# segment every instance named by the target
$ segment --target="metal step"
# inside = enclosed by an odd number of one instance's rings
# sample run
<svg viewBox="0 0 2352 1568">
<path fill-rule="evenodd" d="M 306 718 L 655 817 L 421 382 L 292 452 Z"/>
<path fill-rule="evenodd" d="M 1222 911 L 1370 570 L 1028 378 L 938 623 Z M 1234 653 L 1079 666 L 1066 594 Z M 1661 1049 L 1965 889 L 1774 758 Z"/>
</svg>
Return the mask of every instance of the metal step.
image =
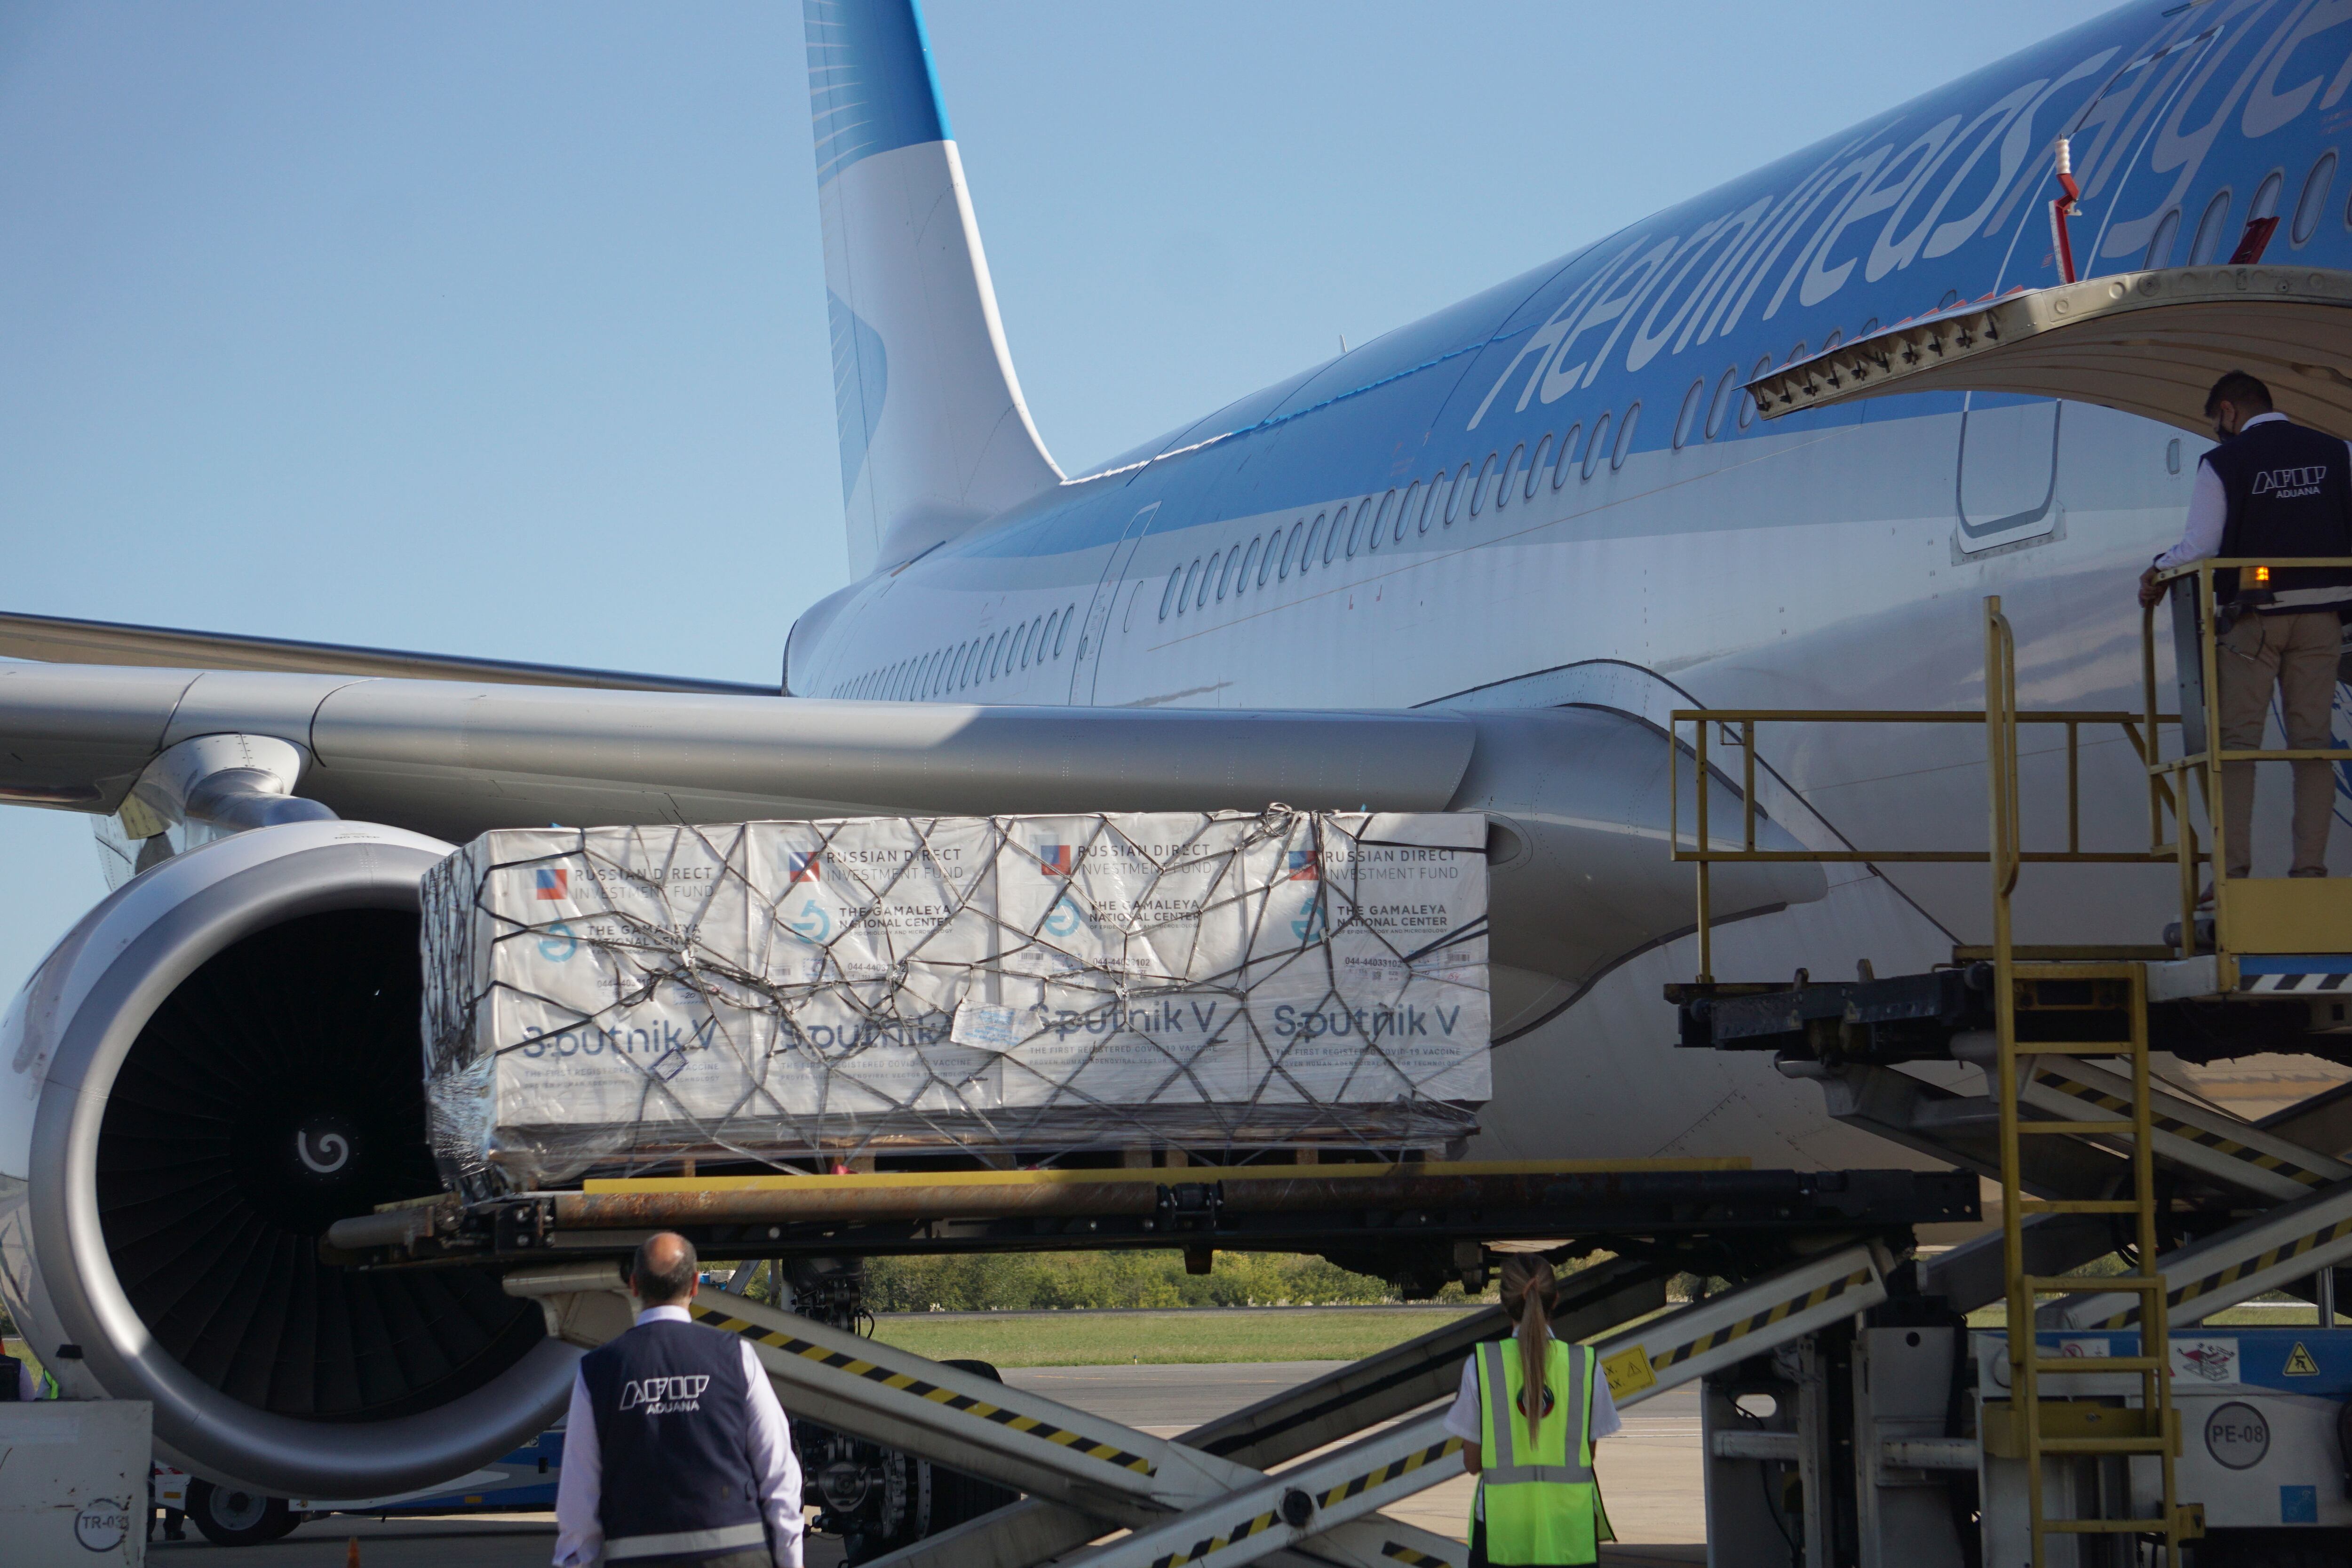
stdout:
<svg viewBox="0 0 2352 1568">
<path fill-rule="evenodd" d="M 2200 1322 L 2211 1314 L 2352 1258 L 2352 1181 L 2343 1181 L 2161 1257 L 2158 1268 L 2167 1286 L 2168 1322 L 2173 1329 Z M 2094 1290 L 2059 1300 L 2037 1310 L 2037 1326 L 2054 1329 L 2120 1329 L 2133 1327 L 2139 1318 L 2140 1300 L 2132 1292 Z"/>
</svg>

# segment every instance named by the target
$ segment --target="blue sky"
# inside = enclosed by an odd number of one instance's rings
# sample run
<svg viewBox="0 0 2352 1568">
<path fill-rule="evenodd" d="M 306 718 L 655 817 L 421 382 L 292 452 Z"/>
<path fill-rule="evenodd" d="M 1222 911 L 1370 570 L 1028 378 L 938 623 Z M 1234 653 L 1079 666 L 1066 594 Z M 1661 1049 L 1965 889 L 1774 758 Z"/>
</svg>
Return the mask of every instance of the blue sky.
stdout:
<svg viewBox="0 0 2352 1568">
<path fill-rule="evenodd" d="M 13 610 L 772 681 L 792 618 L 846 577 L 798 5 L 791 4 L 214 4 L 0 6 L 0 603 Z M 1090 462 L 1502 279 L 2108 8 L 2073 0 L 1655 5 L 1192 0 L 1181 5 L 933 0 L 926 17 L 1025 391 L 1048 446 L 1067 468 Z M 83 818 L 0 807 L 0 995 L 103 889 Z"/>
</svg>

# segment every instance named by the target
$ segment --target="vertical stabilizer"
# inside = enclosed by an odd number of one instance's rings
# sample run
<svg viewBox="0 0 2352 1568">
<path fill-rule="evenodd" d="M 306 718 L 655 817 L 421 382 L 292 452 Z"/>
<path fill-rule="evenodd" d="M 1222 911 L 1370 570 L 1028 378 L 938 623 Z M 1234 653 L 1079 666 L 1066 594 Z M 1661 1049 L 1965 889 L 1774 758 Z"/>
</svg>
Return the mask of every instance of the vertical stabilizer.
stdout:
<svg viewBox="0 0 2352 1568">
<path fill-rule="evenodd" d="M 922 23 L 912 0 L 803 0 L 850 561 L 859 574 L 906 558 L 1061 481 L 1026 410 L 1011 361 L 960 159 L 940 104 Z"/>
</svg>

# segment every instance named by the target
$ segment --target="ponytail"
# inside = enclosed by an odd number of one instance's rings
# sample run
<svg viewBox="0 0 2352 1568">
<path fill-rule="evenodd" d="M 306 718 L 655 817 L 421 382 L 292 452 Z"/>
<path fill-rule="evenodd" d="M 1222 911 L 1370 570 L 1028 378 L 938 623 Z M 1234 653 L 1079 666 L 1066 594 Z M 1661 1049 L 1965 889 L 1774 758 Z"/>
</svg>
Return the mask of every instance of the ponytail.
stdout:
<svg viewBox="0 0 2352 1568">
<path fill-rule="evenodd" d="M 1522 1371 L 1523 1400 L 1530 1439 L 1538 1436 L 1544 1405 L 1543 1376 L 1550 1338 L 1549 1315 L 1557 1304 L 1558 1280 L 1551 1265 L 1540 1257 L 1511 1255 L 1501 1264 L 1500 1302 L 1515 1325 Z"/>
</svg>

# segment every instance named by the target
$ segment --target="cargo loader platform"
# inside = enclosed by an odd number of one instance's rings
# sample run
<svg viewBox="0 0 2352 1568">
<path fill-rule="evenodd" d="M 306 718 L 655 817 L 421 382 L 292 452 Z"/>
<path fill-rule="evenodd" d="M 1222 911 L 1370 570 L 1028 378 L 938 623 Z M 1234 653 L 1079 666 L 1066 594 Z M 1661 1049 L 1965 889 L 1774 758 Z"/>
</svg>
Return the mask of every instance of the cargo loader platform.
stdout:
<svg viewBox="0 0 2352 1568">
<path fill-rule="evenodd" d="M 2209 560 L 2177 571 L 2182 713 L 2158 709 L 2153 611 L 2143 623 L 2141 710 L 2027 712 L 2017 706 L 2014 642 L 1997 598 L 1987 600 L 1987 707 L 1979 713 L 1683 710 L 1701 770 L 1712 742 L 1738 749 L 1752 780 L 1758 725 L 1969 723 L 1984 729 L 1991 843 L 1980 851 L 1839 847 L 1819 859 L 1984 863 L 1990 873 L 1993 939 L 1923 974 L 1719 980 L 1709 972 L 1708 874 L 1757 855 L 1754 827 L 1710 833 L 1703 791 L 1696 836 L 1676 835 L 1675 854 L 1697 867 L 1699 974 L 1668 988 L 1685 1048 L 1769 1053 L 1779 1073 L 1819 1084 L 1835 1119 L 2001 1184 L 2001 1230 L 1919 1262 L 1915 1288 L 1942 1318 L 1889 1340 L 1884 1313 L 1861 1330 L 1852 1353 L 1879 1366 L 1871 1393 L 1854 1396 L 1836 1552 L 1812 1561 L 2074 1563 L 2253 1562 L 2352 1551 L 2352 1491 L 2332 1438 L 2342 1358 L 2352 1354 L 2352 1330 L 2336 1327 L 2336 1270 L 2352 1263 L 2352 1092 L 2339 1089 L 2253 1122 L 2160 1081 L 2150 1062 L 2158 1051 L 2195 1064 L 2269 1051 L 2347 1058 L 2352 970 L 2352 880 L 2222 879 L 2200 900 L 2200 874 L 2225 861 L 2222 845 L 2200 846 L 2225 763 L 2300 761 L 2318 752 L 2221 751 L 2211 659 L 2212 572 L 2248 563 Z M 2021 944 L 2011 935 L 2021 870 L 2032 864 L 2162 864 L 2176 871 L 2178 909 L 2147 911 L 2159 944 Z M 2118 724 L 2146 769 L 2148 834 L 2145 849 L 2084 851 L 2077 756 L 2082 729 Z M 2025 724 L 2064 726 L 2065 847 L 2026 849 L 2020 826 L 2019 734 Z M 1796 1461 L 1795 1450 L 1740 1430 L 1711 1391 L 1709 1500 L 1747 1495 L 1746 1469 Z M 2209 1321 L 2221 1310 L 2282 1290 L 2315 1301 L 2316 1321 L 2258 1352 Z M 2276 1468 L 2299 1479 L 2270 1488 L 2231 1479 L 2268 1456 L 2273 1429 L 2303 1436 Z M 2236 1386 L 2249 1353 L 2278 1392 L 2200 1402 L 2197 1379 Z M 1960 1316 L 2000 1304 L 2006 1329 L 1966 1334 Z M 1775 1558 L 1726 1548 L 1711 1531 L 1717 1564 Z M 2200 1423 L 2205 1455 L 2184 1434 L 2184 1421 Z"/>
<path fill-rule="evenodd" d="M 1483 1268 L 1483 1243 L 1544 1240 L 1678 1260 L 1691 1272 L 1736 1278 L 1779 1263 L 1807 1236 L 1869 1236 L 1904 1248 L 1912 1226 L 1976 1219 L 1979 1211 L 1975 1180 L 1955 1172 L 1753 1170 L 1735 1159 L 1623 1162 L 1467 1162 L 664 1178 L 589 1181 L 579 1191 L 525 1194 L 467 1206 L 454 1195 L 338 1222 L 328 1234 L 339 1260 L 359 1268 L 625 1256 L 654 1230 L 678 1230 L 707 1257 L 756 1258 L 1138 1247 L 1227 1249 L 1391 1255 L 1437 1286 Z"/>
</svg>

